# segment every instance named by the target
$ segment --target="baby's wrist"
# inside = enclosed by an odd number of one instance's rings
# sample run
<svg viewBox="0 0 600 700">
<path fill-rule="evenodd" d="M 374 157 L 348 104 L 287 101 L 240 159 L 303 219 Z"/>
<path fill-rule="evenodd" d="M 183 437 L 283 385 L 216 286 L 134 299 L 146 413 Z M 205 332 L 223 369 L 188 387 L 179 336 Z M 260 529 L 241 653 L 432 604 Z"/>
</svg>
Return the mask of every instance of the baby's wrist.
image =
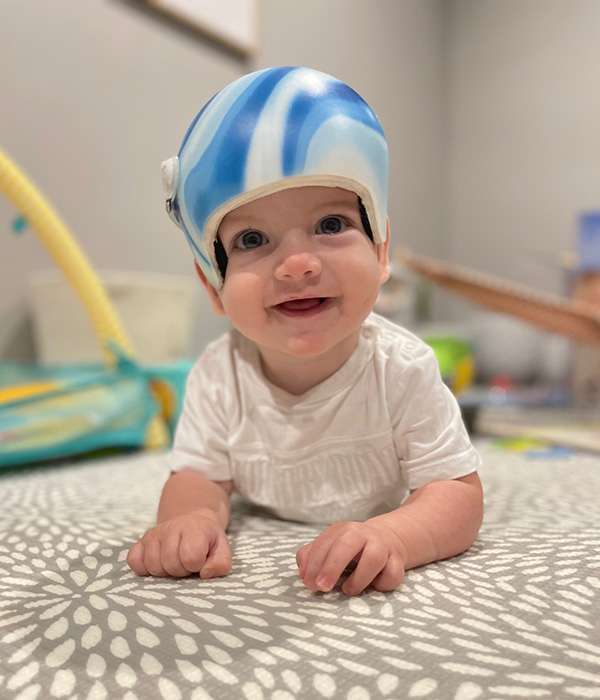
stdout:
<svg viewBox="0 0 600 700">
<path fill-rule="evenodd" d="M 218 513 L 208 507 L 201 507 L 193 511 L 188 515 L 196 515 L 208 518 L 224 529 L 223 524 L 220 519 Z"/>
<path fill-rule="evenodd" d="M 382 516 L 377 516 L 367 521 L 369 524 L 377 530 L 381 530 L 385 537 L 392 537 L 397 547 L 397 552 L 402 558 L 405 563 L 408 561 L 408 549 L 400 533 L 400 528 L 396 527 L 394 522 L 384 516 L 388 515 L 390 514 L 385 514 Z"/>
</svg>

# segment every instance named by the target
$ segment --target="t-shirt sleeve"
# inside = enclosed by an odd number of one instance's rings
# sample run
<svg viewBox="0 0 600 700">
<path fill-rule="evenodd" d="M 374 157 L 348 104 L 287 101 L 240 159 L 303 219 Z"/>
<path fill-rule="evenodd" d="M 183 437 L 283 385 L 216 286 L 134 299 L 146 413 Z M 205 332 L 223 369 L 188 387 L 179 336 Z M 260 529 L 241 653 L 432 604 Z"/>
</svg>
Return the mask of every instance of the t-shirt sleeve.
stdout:
<svg viewBox="0 0 600 700">
<path fill-rule="evenodd" d="M 187 469 L 197 471 L 207 478 L 216 481 L 232 479 L 228 447 L 228 435 L 224 401 L 224 388 L 222 382 L 222 367 L 214 365 L 219 360 L 208 351 L 198 361 L 191 370 L 187 380 L 183 408 L 176 431 L 171 456 L 171 471 L 175 472 Z"/>
<path fill-rule="evenodd" d="M 473 446 L 464 425 L 457 401 L 441 378 L 438 362 L 432 349 L 420 341 L 416 355 L 396 377 L 397 381 L 388 386 L 388 392 L 400 392 L 401 398 L 395 401 L 395 415 L 391 416 L 397 453 L 400 457 L 400 464 L 408 489 L 413 490 L 433 481 L 459 478 L 477 471 L 481 462 L 479 454 Z"/>
</svg>

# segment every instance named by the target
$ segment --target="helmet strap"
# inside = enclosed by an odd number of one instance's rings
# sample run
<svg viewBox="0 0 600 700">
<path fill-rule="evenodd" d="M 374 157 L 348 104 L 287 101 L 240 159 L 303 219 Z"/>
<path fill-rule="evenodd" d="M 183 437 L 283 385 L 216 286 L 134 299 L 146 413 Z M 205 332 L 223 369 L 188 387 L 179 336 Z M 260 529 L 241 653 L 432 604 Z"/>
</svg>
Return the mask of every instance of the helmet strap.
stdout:
<svg viewBox="0 0 600 700">
<path fill-rule="evenodd" d="M 214 248 L 215 256 L 220 273 L 224 282 L 225 279 L 226 271 L 228 263 L 228 258 L 222 243 L 217 234 L 217 236 L 213 244 Z"/>
<path fill-rule="evenodd" d="M 359 195 L 358 200 L 358 205 L 361 221 L 366 234 L 371 241 L 374 242 L 374 238 L 372 230 L 365 207 L 364 206 L 362 200 Z"/>
</svg>

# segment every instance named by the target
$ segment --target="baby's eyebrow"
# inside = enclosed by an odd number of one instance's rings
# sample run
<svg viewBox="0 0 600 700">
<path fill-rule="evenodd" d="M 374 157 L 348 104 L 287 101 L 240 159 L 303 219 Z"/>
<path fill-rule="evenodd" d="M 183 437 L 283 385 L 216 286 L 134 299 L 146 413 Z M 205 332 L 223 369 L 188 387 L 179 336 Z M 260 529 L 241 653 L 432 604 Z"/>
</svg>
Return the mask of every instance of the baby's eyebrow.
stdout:
<svg viewBox="0 0 600 700">
<path fill-rule="evenodd" d="M 265 223 L 264 222 L 263 218 L 258 215 L 251 215 L 247 214 L 243 215 L 237 215 L 232 212 L 227 215 L 227 222 L 222 221 L 219 227 L 223 226 L 228 228 L 231 227 L 236 229 L 243 228 L 251 228 L 255 226 L 258 228 Z"/>
<path fill-rule="evenodd" d="M 331 211 L 342 209 L 350 210 L 358 213 L 358 206 L 356 202 L 340 201 L 331 201 L 315 207 L 313 211 L 316 212 L 324 210 Z"/>
</svg>

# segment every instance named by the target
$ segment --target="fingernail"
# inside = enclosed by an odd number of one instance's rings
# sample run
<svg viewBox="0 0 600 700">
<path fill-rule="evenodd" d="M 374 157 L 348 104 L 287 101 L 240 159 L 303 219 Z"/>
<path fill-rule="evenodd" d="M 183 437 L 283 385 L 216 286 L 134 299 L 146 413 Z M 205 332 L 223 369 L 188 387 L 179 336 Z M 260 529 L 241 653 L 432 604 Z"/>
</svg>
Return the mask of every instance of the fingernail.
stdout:
<svg viewBox="0 0 600 700">
<path fill-rule="evenodd" d="M 209 578 L 213 575 L 214 571 L 212 569 L 208 568 L 203 568 L 200 573 L 201 578 Z"/>
<path fill-rule="evenodd" d="M 316 581 L 317 588 L 322 591 L 325 592 L 329 591 L 332 587 L 330 583 L 328 582 L 326 578 L 318 578 Z"/>
</svg>

